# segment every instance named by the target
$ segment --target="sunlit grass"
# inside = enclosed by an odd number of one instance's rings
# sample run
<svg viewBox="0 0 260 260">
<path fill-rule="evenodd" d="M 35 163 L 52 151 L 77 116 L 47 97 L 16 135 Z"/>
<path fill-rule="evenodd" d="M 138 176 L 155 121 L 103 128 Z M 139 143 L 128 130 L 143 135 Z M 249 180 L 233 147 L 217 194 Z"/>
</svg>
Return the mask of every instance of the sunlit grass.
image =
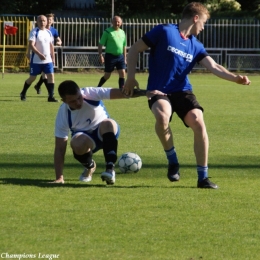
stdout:
<svg viewBox="0 0 260 260">
<path fill-rule="evenodd" d="M 128 151 L 136 152 L 142 158 L 143 164 L 141 171 L 135 174 L 117 174 L 116 185 L 108 187 L 100 180 L 100 174 L 104 168 L 104 162 L 102 150 L 95 154 L 94 158 L 97 163 L 97 168 L 92 183 L 86 184 L 77 181 L 83 167 L 73 157 L 69 146 L 67 150 L 64 173 L 66 182 L 63 186 L 47 184 L 54 179 L 53 161 L 54 139 L 54 121 L 60 103 L 47 103 L 47 90 L 43 87 L 41 96 L 31 87 L 28 91 L 26 102 L 21 102 L 19 96 L 27 74 L 5 74 L 0 85 L 0 117 L 1 121 L 0 136 L 1 155 L 0 160 L 0 195 L 1 201 L 0 220 L 0 253 L 19 254 L 46 254 L 58 254 L 60 259 L 87 259 L 100 260 L 115 259 L 152 260 L 157 259 L 196 260 L 200 259 L 211 260 L 258 259 L 260 238 L 259 209 L 259 179 L 260 135 L 259 122 L 260 108 L 258 99 L 260 92 L 260 76 L 251 76 L 252 86 L 242 86 L 219 79 L 213 76 L 193 73 L 190 77 L 196 96 L 205 110 L 204 115 L 210 141 L 209 164 L 209 174 L 219 186 L 219 190 L 202 190 L 196 188 L 196 168 L 193 150 L 193 135 L 174 114 L 171 124 L 181 167 L 181 180 L 177 183 L 170 183 L 166 177 L 167 162 L 163 151 L 154 131 L 154 119 L 144 97 L 126 100 L 104 101 L 110 114 L 120 124 L 121 132 L 119 140 L 118 155 Z M 58 83 L 66 79 L 73 79 L 81 86 L 96 86 L 102 74 L 56 74 L 56 99 Z M 113 74 L 105 86 L 117 87 L 117 74 Z M 147 74 L 137 74 L 141 89 L 145 87 Z"/>
</svg>

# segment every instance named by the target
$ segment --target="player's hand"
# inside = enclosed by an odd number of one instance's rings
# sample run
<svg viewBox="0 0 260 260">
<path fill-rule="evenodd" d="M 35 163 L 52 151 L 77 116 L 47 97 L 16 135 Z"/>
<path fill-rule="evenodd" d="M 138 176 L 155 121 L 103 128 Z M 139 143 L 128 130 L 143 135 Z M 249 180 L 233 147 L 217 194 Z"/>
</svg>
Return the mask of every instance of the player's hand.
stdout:
<svg viewBox="0 0 260 260">
<path fill-rule="evenodd" d="M 48 183 L 57 184 L 64 184 L 65 182 L 63 178 L 64 177 L 61 177 L 57 179 L 54 181 Z"/>
<path fill-rule="evenodd" d="M 249 80 L 247 76 L 238 75 L 236 79 L 236 83 L 239 84 L 246 85 L 250 85 L 251 81 Z"/>
<path fill-rule="evenodd" d="M 45 55 L 44 55 L 40 53 L 38 55 L 41 60 L 45 60 L 46 59 Z"/>
<path fill-rule="evenodd" d="M 99 58 L 101 64 L 105 63 L 104 62 L 104 58 L 102 54 Z"/>
<path fill-rule="evenodd" d="M 133 96 L 134 88 L 137 87 L 135 88 L 139 89 L 139 85 L 138 81 L 134 78 L 132 79 L 127 79 L 124 85 L 123 91 L 123 95 L 124 93 L 125 97 L 129 97 Z"/>
<path fill-rule="evenodd" d="M 147 91 L 146 94 L 147 98 L 150 99 L 154 96 L 157 95 L 167 96 L 168 95 L 158 90 L 154 90 L 152 91 Z"/>
</svg>

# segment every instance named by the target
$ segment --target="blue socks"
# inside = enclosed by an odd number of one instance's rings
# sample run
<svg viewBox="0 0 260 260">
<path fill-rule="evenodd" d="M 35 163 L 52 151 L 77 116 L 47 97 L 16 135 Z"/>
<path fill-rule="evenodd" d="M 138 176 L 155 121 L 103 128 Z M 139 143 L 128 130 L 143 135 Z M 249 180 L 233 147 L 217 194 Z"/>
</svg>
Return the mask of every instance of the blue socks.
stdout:
<svg viewBox="0 0 260 260">
<path fill-rule="evenodd" d="M 199 182 L 208 177 L 208 167 L 206 166 L 201 166 L 197 165 L 198 179 Z"/>
<path fill-rule="evenodd" d="M 165 151 L 169 164 L 178 164 L 178 160 L 176 152 L 174 147 L 173 147 L 169 150 L 165 150 Z M 208 166 L 203 166 L 197 165 L 198 179 L 199 182 L 206 178 L 208 178 Z"/>
<path fill-rule="evenodd" d="M 176 152 L 174 147 L 173 147 L 169 150 L 165 150 L 165 151 L 169 164 L 178 164 L 178 160 Z"/>
</svg>

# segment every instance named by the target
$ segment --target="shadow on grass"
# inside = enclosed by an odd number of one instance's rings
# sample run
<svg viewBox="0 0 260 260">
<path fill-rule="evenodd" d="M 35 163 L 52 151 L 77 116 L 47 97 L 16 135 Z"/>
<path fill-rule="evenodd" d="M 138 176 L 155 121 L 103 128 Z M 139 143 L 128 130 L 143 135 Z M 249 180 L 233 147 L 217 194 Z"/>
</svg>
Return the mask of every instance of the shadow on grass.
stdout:
<svg viewBox="0 0 260 260">
<path fill-rule="evenodd" d="M 127 189 L 144 188 L 171 188 L 192 189 L 197 188 L 194 186 L 190 186 L 186 185 L 182 182 L 178 183 L 174 183 L 170 185 L 161 186 L 156 184 L 154 185 L 136 184 L 138 185 L 120 185 L 120 179 L 116 184 L 111 186 L 104 183 L 98 184 L 84 183 L 80 182 L 75 184 L 76 180 L 74 178 L 70 179 L 66 179 L 65 184 L 58 184 L 50 183 L 51 180 L 45 179 L 35 179 L 32 174 L 32 178 L 28 178 L 27 174 L 27 178 L 17 177 L 16 178 L 10 177 L 4 177 L 0 178 L 0 185 L 9 185 L 30 186 L 34 186 L 44 188 L 105 188 Z M 259 169 L 259 165 L 258 158 L 254 157 L 247 160 L 248 164 L 247 165 L 245 160 L 238 160 L 240 157 L 233 159 L 233 163 L 214 164 L 209 164 L 209 169 L 237 169 L 242 170 L 255 169 Z M 53 163 L 27 163 L 12 163 L 8 162 L 0 162 L 0 168 L 8 170 L 18 169 L 22 171 L 26 169 L 35 169 L 36 167 L 40 168 L 44 170 L 49 169 L 53 169 Z M 165 172 L 166 164 L 158 163 L 146 163 L 142 165 L 149 172 L 160 171 Z M 181 164 L 181 168 L 191 169 L 195 169 L 195 164 Z M 75 167 L 76 163 L 68 162 L 65 167 Z"/>
<path fill-rule="evenodd" d="M 253 162 L 249 160 L 249 162 L 247 163 L 242 161 L 238 162 L 237 161 L 231 164 L 223 163 L 224 164 L 219 164 L 209 163 L 208 167 L 212 169 L 224 168 L 231 169 L 255 169 L 255 168 L 259 169 L 259 162 Z M 41 169 L 48 168 L 53 169 L 53 163 L 39 163 L 34 162 L 30 163 L 20 163 L 0 162 L 0 168 L 17 169 L 17 168 L 21 169 L 26 168 L 33 168 L 38 167 L 43 168 Z M 143 163 L 143 168 L 149 168 L 158 170 L 160 168 L 164 170 L 167 169 L 167 163 L 156 164 L 154 163 Z M 180 167 L 183 168 L 196 168 L 196 164 L 188 164 L 180 163 Z M 77 163 L 72 163 L 68 162 L 70 163 L 66 163 L 66 168 L 71 167 L 75 167 L 75 165 L 80 165 Z M 95 160 L 97 163 L 98 164 L 98 160 Z M 105 163 L 99 163 L 102 165 Z"/>
<path fill-rule="evenodd" d="M 2 101 L 6 102 L 13 101 L 17 102 L 17 99 L 21 100 L 20 99 L 20 95 L 14 95 L 10 96 L 5 96 L 0 99 L 0 103 L 1 101 L 4 102 Z M 32 98 L 32 100 L 36 98 L 45 98 L 47 102 L 48 97 L 48 93 L 46 92 L 45 94 L 37 95 L 38 96 L 32 95 L 26 95 L 26 98 Z M 6 99 L 3 99 L 4 98 Z M 11 99 L 8 99 L 9 98 Z"/>
<path fill-rule="evenodd" d="M 159 188 L 157 187 L 164 188 L 197 188 L 193 186 L 183 186 L 177 185 L 174 182 L 174 186 L 161 186 L 141 185 L 130 185 L 126 186 L 124 185 L 122 186 L 101 184 L 79 183 L 66 183 L 62 184 L 52 183 L 49 181 L 45 179 L 31 179 L 11 178 L 0 178 L 0 185 L 9 185 L 30 186 L 34 186 L 44 188 L 58 188 L 56 187 L 63 188 L 114 188 L 119 189 L 124 188 L 122 189 L 130 188 L 128 189 L 141 188 Z"/>
</svg>

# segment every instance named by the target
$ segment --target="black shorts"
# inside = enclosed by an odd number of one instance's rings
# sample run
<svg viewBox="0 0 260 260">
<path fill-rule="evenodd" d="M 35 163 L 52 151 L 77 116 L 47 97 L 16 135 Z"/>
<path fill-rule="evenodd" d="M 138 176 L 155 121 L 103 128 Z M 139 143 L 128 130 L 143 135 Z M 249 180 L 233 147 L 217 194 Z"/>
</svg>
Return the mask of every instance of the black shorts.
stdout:
<svg viewBox="0 0 260 260">
<path fill-rule="evenodd" d="M 109 73 L 113 71 L 114 69 L 115 66 L 117 70 L 121 70 L 126 69 L 125 59 L 123 54 L 116 56 L 109 53 L 106 53 L 105 56 L 105 72 L 109 72 Z"/>
<path fill-rule="evenodd" d="M 148 99 L 149 108 L 151 109 L 153 104 L 158 100 L 161 99 L 167 100 L 171 104 L 172 110 L 170 121 L 171 121 L 173 113 L 176 112 L 176 113 L 181 120 L 182 120 L 186 127 L 189 127 L 184 123 L 184 118 L 189 111 L 196 108 L 201 110 L 204 111 L 196 99 L 196 97 L 193 93 L 192 91 L 185 91 L 183 92 L 177 92 L 170 94 L 166 96 L 157 95 L 153 96 L 149 101 Z"/>
</svg>

